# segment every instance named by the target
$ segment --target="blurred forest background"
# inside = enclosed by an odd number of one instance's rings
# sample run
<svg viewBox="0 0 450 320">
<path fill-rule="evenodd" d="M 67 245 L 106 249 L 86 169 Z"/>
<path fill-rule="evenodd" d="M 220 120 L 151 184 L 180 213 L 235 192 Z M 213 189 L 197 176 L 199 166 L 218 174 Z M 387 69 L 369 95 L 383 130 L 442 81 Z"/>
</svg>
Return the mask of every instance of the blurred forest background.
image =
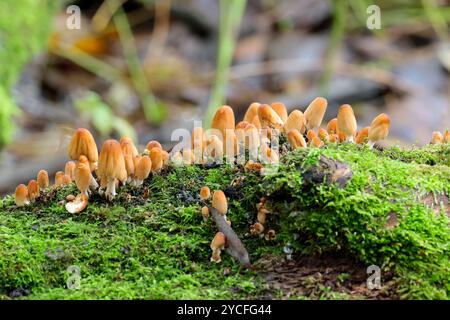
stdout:
<svg viewBox="0 0 450 320">
<path fill-rule="evenodd" d="M 428 144 L 433 130 L 443 131 L 450 126 L 450 41 L 449 37 L 450 1 L 446 0 L 328 0 L 91 0 L 69 1 L 39 0 L 1 0 L 0 9 L 0 194 L 12 191 L 18 183 L 31 179 L 39 169 L 47 169 L 51 175 L 62 168 L 66 160 L 66 144 L 75 127 L 88 127 L 99 140 L 128 134 L 142 144 L 154 139 L 161 141 L 166 147 L 170 146 L 171 131 L 176 128 L 192 128 L 194 120 L 204 119 L 206 126 L 215 109 L 224 103 L 232 106 L 239 120 L 251 102 L 284 102 L 289 109 L 304 109 L 315 96 L 322 95 L 330 101 L 325 121 L 335 117 L 339 104 L 350 103 L 354 107 L 359 128 L 369 125 L 375 115 L 383 111 L 391 115 L 392 127 L 387 145 Z M 367 10 L 373 3 L 380 7 L 381 29 L 368 30 L 367 21 L 373 12 Z M 71 5 L 80 7 L 80 29 L 67 28 L 76 11 Z"/>
</svg>

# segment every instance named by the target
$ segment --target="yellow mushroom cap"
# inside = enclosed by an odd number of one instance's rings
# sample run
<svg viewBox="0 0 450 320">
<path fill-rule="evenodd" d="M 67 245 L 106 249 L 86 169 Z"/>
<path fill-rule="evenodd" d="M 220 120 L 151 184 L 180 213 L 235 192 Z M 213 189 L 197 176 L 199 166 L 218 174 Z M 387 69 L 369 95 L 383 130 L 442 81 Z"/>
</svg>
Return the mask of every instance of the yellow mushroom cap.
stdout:
<svg viewBox="0 0 450 320">
<path fill-rule="evenodd" d="M 325 98 L 321 97 L 316 97 L 310 104 L 305 111 L 304 114 L 306 126 L 307 130 L 311 129 L 318 128 L 322 122 L 324 116 L 327 108 L 327 101 Z"/>
<path fill-rule="evenodd" d="M 234 113 L 231 107 L 229 106 L 224 105 L 217 110 L 214 116 L 211 124 L 211 128 L 219 130 L 222 134 L 221 140 L 224 140 L 227 134 L 227 130 L 234 130 L 235 126 L 235 120 Z"/>
<path fill-rule="evenodd" d="M 375 141 L 379 141 L 384 139 L 388 136 L 389 132 L 390 124 L 390 120 L 388 116 L 384 113 L 381 113 L 383 114 L 378 115 L 371 123 L 368 136 L 370 141 L 375 142 Z"/>
<path fill-rule="evenodd" d="M 257 116 L 258 109 L 260 105 L 260 103 L 254 102 L 252 103 L 251 103 L 246 112 L 243 120 L 247 122 L 251 123 L 255 116 Z"/>
<path fill-rule="evenodd" d="M 89 187 L 91 177 L 90 170 L 89 162 L 87 158 L 83 155 L 78 159 L 78 160 L 74 175 L 76 176 L 74 178 L 76 186 L 81 193 L 86 194 Z"/>
<path fill-rule="evenodd" d="M 296 129 L 293 129 L 288 132 L 288 140 L 291 145 L 294 149 L 307 146 L 306 142 L 302 134 Z"/>
<path fill-rule="evenodd" d="M 92 135 L 88 130 L 83 128 L 78 128 L 74 134 L 70 142 L 68 150 L 68 155 L 71 160 L 78 160 L 81 155 L 85 155 L 90 163 L 91 171 L 95 170 L 98 159 L 98 151 L 97 146 L 94 139 Z"/>
<path fill-rule="evenodd" d="M 39 195 L 40 191 L 39 186 L 36 180 L 30 180 L 27 187 L 29 200 L 34 201 L 37 197 L 38 199 Z"/>
<path fill-rule="evenodd" d="M 255 115 L 251 122 L 251 124 L 253 124 L 259 131 L 262 127 L 261 122 L 260 123 L 259 116 L 257 115 Z"/>
<path fill-rule="evenodd" d="M 317 135 L 315 131 L 311 129 L 309 130 L 308 130 L 307 134 L 308 142 L 309 142 L 315 137 L 317 137 Z"/>
<path fill-rule="evenodd" d="M 117 179 L 123 183 L 127 178 L 126 172 L 125 162 L 121 147 L 118 141 L 113 139 L 109 139 L 104 142 L 102 146 L 98 163 L 98 175 L 102 178 L 109 180 Z"/>
<path fill-rule="evenodd" d="M 69 185 L 72 181 L 71 177 L 69 175 L 65 174 L 64 174 L 62 178 L 63 182 L 63 185 Z"/>
<path fill-rule="evenodd" d="M 276 102 L 271 104 L 272 109 L 276 112 L 284 124 L 287 121 L 288 117 L 288 115 L 286 107 L 283 103 L 279 102 Z"/>
<path fill-rule="evenodd" d="M 331 134 L 337 134 L 337 118 L 333 118 L 327 123 L 327 127 L 326 128 L 328 133 Z"/>
<path fill-rule="evenodd" d="M 264 231 L 264 227 L 261 223 L 257 222 L 250 226 L 250 232 L 252 235 L 256 235 L 260 234 Z"/>
<path fill-rule="evenodd" d="M 261 125 L 261 128 L 272 128 L 280 130 L 282 130 L 284 123 L 280 117 L 272 108 L 272 107 L 266 104 L 261 104 L 258 109 L 258 113 L 259 121 Z"/>
<path fill-rule="evenodd" d="M 358 144 L 363 144 L 368 142 L 368 136 L 370 127 L 365 127 L 359 131 L 356 135 L 355 142 Z"/>
<path fill-rule="evenodd" d="M 150 154 L 149 154 L 151 162 L 151 166 L 152 166 L 151 170 L 152 172 L 156 172 L 160 170 L 162 168 L 163 164 L 163 158 L 161 150 L 163 149 L 159 148 L 157 148 L 155 147 L 150 150 Z"/>
<path fill-rule="evenodd" d="M 139 154 L 137 149 L 134 143 L 131 138 L 127 137 L 128 136 L 123 136 L 120 140 L 119 144 L 120 143 L 124 156 L 129 155 L 132 157 L 134 157 Z"/>
<path fill-rule="evenodd" d="M 135 169 L 133 157 L 131 154 L 124 154 L 125 168 L 127 172 L 127 176 L 130 177 L 134 175 L 135 171 Z"/>
<path fill-rule="evenodd" d="M 212 207 L 216 209 L 221 215 L 225 215 L 227 213 L 228 207 L 227 200 L 225 195 L 223 191 L 219 190 L 217 190 L 213 193 L 212 206 Z"/>
<path fill-rule="evenodd" d="M 355 135 L 357 128 L 357 124 L 355 116 L 353 110 L 351 106 L 347 104 L 341 105 L 338 111 L 337 122 L 337 127 L 339 132 L 343 132 L 344 133 L 348 136 L 355 136 Z"/>
<path fill-rule="evenodd" d="M 438 131 L 434 131 L 432 134 L 432 138 L 430 143 L 433 144 L 442 144 L 444 140 L 442 133 Z"/>
<path fill-rule="evenodd" d="M 136 168 L 135 169 L 135 175 L 137 179 L 142 180 L 146 179 L 149 175 L 151 171 L 152 166 L 152 162 L 150 158 L 150 157 L 143 155 L 145 156 L 142 156 L 138 163 Z"/>
<path fill-rule="evenodd" d="M 29 203 L 28 196 L 28 191 L 27 187 L 23 184 L 20 184 L 16 187 L 15 192 L 15 202 L 17 206 L 23 206 Z"/>
<path fill-rule="evenodd" d="M 318 137 L 323 141 L 328 141 L 329 139 L 329 135 L 327 131 L 325 129 L 321 128 L 320 128 L 318 132 Z"/>
<path fill-rule="evenodd" d="M 221 158 L 223 155 L 224 150 L 223 146 L 223 142 L 215 135 L 211 135 L 206 141 L 206 146 L 205 153 L 209 156 L 216 158 Z"/>
<path fill-rule="evenodd" d="M 224 234 L 221 232 L 217 232 L 214 237 L 210 245 L 210 248 L 214 251 L 218 250 L 222 250 L 225 246 L 226 242 L 226 238 Z"/>
<path fill-rule="evenodd" d="M 285 123 L 285 132 L 288 132 L 294 129 L 298 130 L 300 133 L 304 133 L 305 129 L 305 118 L 303 113 L 299 110 L 293 110 L 289 115 Z"/>
<path fill-rule="evenodd" d="M 40 170 L 38 173 L 37 177 L 37 181 L 40 188 L 43 189 L 48 188 L 49 184 L 49 180 L 47 171 L 45 170 Z"/>
<path fill-rule="evenodd" d="M 161 144 L 157 141 L 155 140 L 153 140 L 149 142 L 148 143 L 146 147 L 147 150 L 150 151 L 154 148 L 158 148 L 162 150 L 163 149 Z"/>
<path fill-rule="evenodd" d="M 65 171 L 64 169 L 65 174 L 70 176 L 71 179 L 74 179 L 74 173 L 76 166 L 76 165 L 74 161 L 67 161 L 65 165 Z"/>
<path fill-rule="evenodd" d="M 59 171 L 55 173 L 55 186 L 63 186 L 64 184 L 63 178 L 64 176 L 64 172 L 60 171 Z"/>
<path fill-rule="evenodd" d="M 200 198 L 201 200 L 205 200 L 209 199 L 211 194 L 210 191 L 209 187 L 205 186 L 200 189 Z"/>
<path fill-rule="evenodd" d="M 206 220 L 208 219 L 210 214 L 209 212 L 209 208 L 207 206 L 203 206 L 201 210 L 201 213 L 204 219 Z"/>
</svg>

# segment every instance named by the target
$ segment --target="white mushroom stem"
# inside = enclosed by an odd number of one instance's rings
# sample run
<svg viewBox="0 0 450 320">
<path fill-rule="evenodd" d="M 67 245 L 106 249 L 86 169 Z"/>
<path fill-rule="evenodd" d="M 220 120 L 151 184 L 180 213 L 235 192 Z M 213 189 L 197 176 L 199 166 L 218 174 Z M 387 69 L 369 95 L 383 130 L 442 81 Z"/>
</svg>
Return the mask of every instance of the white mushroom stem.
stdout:
<svg viewBox="0 0 450 320">
<path fill-rule="evenodd" d="M 98 183 L 93 176 L 91 172 L 90 174 L 90 178 L 89 187 L 91 190 L 95 190 L 99 188 L 99 184 Z"/>
<path fill-rule="evenodd" d="M 221 249 L 218 248 L 218 249 L 213 250 L 211 258 L 211 262 L 220 263 L 221 261 Z"/>
<path fill-rule="evenodd" d="M 348 140 L 350 143 L 354 143 L 354 136 L 352 135 L 350 135 L 348 139 Z"/>
<path fill-rule="evenodd" d="M 144 180 L 136 179 L 136 178 L 132 181 L 132 185 L 135 187 L 138 187 L 142 185 Z"/>
<path fill-rule="evenodd" d="M 116 195 L 115 187 L 116 187 L 115 179 L 113 178 L 108 178 L 107 188 L 105 192 L 105 196 L 109 201 L 113 200 Z"/>
<path fill-rule="evenodd" d="M 375 143 L 375 141 L 368 140 L 370 141 L 367 142 L 367 146 L 368 145 L 370 149 L 372 149 Z"/>
</svg>

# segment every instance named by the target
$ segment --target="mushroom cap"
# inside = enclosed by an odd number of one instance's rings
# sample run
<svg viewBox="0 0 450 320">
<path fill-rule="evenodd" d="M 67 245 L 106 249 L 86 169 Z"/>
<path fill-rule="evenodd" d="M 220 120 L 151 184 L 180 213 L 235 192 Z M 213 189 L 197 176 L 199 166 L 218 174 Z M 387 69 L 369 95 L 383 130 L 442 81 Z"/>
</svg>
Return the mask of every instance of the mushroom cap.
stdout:
<svg viewBox="0 0 450 320">
<path fill-rule="evenodd" d="M 206 219 L 209 218 L 210 213 L 209 212 L 209 208 L 207 206 L 203 206 L 201 210 L 201 212 L 202 216 Z"/>
<path fill-rule="evenodd" d="M 216 135 L 211 135 L 206 141 L 206 146 L 205 153 L 209 156 L 213 157 L 218 158 L 222 157 L 224 152 L 223 143 Z"/>
<path fill-rule="evenodd" d="M 78 160 L 74 175 L 76 176 L 74 178 L 76 186 L 81 193 L 86 193 L 89 187 L 91 176 L 90 168 L 88 159 L 83 155 Z"/>
<path fill-rule="evenodd" d="M 252 150 L 258 147 L 259 147 L 260 143 L 259 136 L 259 131 L 253 124 L 243 121 L 236 126 L 235 133 L 237 140 L 237 142 L 243 145 L 246 149 L 250 149 Z"/>
<path fill-rule="evenodd" d="M 201 200 L 205 200 L 209 199 L 211 195 L 209 187 L 205 186 L 203 186 L 200 190 L 200 198 Z"/>
<path fill-rule="evenodd" d="M 275 111 L 272 107 L 266 104 L 261 104 L 258 109 L 258 113 L 259 121 L 261 125 L 261 128 L 272 128 L 280 130 L 282 130 L 284 123 L 280 117 Z"/>
<path fill-rule="evenodd" d="M 234 113 L 231 107 L 226 105 L 219 107 L 214 116 L 211 124 L 211 128 L 214 129 L 221 131 L 222 135 L 221 140 L 225 138 L 227 134 L 227 130 L 234 130 L 235 126 L 235 120 Z"/>
<path fill-rule="evenodd" d="M 337 118 L 333 118 L 327 123 L 327 127 L 326 128 L 328 133 L 331 134 L 337 134 L 337 122 L 338 122 Z"/>
<path fill-rule="evenodd" d="M 142 157 L 141 155 L 136 155 L 138 156 L 133 157 L 133 160 L 134 168 L 136 168 L 139 162 Z"/>
<path fill-rule="evenodd" d="M 288 132 L 288 140 L 291 145 L 294 149 L 307 146 L 306 142 L 302 134 L 296 129 L 293 129 Z"/>
<path fill-rule="evenodd" d="M 355 136 L 357 128 L 357 124 L 355 116 L 353 110 L 351 106 L 347 104 L 341 105 L 338 111 L 337 122 L 338 132 L 343 132 L 348 136 Z"/>
<path fill-rule="evenodd" d="M 70 176 L 71 179 L 74 179 L 74 173 L 76 166 L 76 165 L 74 161 L 67 161 L 65 165 L 65 171 L 64 169 L 65 174 Z"/>
<path fill-rule="evenodd" d="M 210 245 L 210 248 L 214 251 L 218 250 L 222 250 L 225 246 L 226 242 L 226 238 L 224 234 L 221 232 L 217 232 L 214 237 Z"/>
<path fill-rule="evenodd" d="M 28 191 L 27 187 L 23 184 L 20 184 L 16 187 L 15 192 L 15 202 L 17 206 L 23 206 L 27 204 L 28 204 Z"/>
<path fill-rule="evenodd" d="M 243 119 L 245 121 L 251 123 L 255 116 L 257 116 L 258 109 L 260 105 L 260 103 L 254 102 L 252 103 L 251 103 L 246 112 Z"/>
<path fill-rule="evenodd" d="M 311 140 L 309 145 L 311 146 L 309 147 L 322 147 L 324 144 L 322 140 L 318 137 L 317 136 L 315 137 Z"/>
<path fill-rule="evenodd" d="M 309 143 L 314 137 L 317 137 L 317 135 L 315 131 L 311 129 L 307 131 L 307 137 Z"/>
<path fill-rule="evenodd" d="M 253 124 L 259 131 L 262 127 L 261 122 L 260 123 L 259 116 L 257 115 L 255 115 L 251 122 L 251 124 Z"/>
<path fill-rule="evenodd" d="M 36 180 L 30 180 L 27 186 L 29 200 L 33 201 L 34 200 L 39 196 L 40 191 L 39 186 Z"/>
<path fill-rule="evenodd" d="M 327 108 L 327 101 L 325 98 L 321 97 L 317 97 L 311 102 L 307 108 L 304 113 L 306 126 L 307 129 L 312 129 L 320 126 L 320 124 L 321 124 Z"/>
<path fill-rule="evenodd" d="M 157 141 L 155 140 L 151 140 L 153 141 L 148 142 L 146 146 L 146 149 L 149 151 L 153 150 L 152 149 L 156 147 L 156 148 L 160 148 L 161 150 L 163 149 L 161 144 Z"/>
<path fill-rule="evenodd" d="M 329 135 L 327 131 L 325 129 L 321 128 L 320 128 L 318 132 L 318 137 L 323 141 L 328 141 L 329 139 Z"/>
<path fill-rule="evenodd" d="M 388 136 L 389 132 L 390 124 L 390 119 L 387 114 L 383 113 L 375 117 L 370 126 L 369 132 L 368 136 L 370 141 L 379 141 L 384 139 Z"/>
<path fill-rule="evenodd" d="M 68 151 L 68 155 L 71 160 L 78 160 L 81 155 L 85 155 L 88 159 L 90 163 L 91 171 L 95 169 L 98 158 L 98 151 L 97 146 L 93 137 L 91 133 L 87 129 L 83 128 L 79 128 L 73 135 L 69 145 Z"/>
<path fill-rule="evenodd" d="M 347 135 L 343 132 L 338 132 L 337 134 L 340 142 L 345 142 L 347 139 Z"/>
<path fill-rule="evenodd" d="M 127 176 L 130 177 L 134 175 L 135 171 L 135 167 L 133 159 L 133 156 L 130 154 L 124 154 L 125 168 L 127 172 Z"/>
<path fill-rule="evenodd" d="M 104 178 L 108 181 L 115 179 L 124 182 L 127 178 L 126 172 L 125 162 L 121 147 L 118 141 L 113 139 L 109 139 L 104 142 L 102 146 L 98 163 L 98 175 L 102 178 Z"/>
<path fill-rule="evenodd" d="M 142 156 L 137 165 L 135 172 L 135 177 L 140 180 L 142 180 L 146 179 L 149 175 L 151 171 L 152 167 L 152 162 L 149 156 Z"/>
<path fill-rule="evenodd" d="M 202 127 L 195 127 L 192 132 L 192 147 L 194 151 L 194 152 L 201 151 L 199 152 L 203 151 L 205 140 L 206 140 L 205 133 Z"/>
<path fill-rule="evenodd" d="M 447 129 L 444 133 L 444 143 L 449 143 L 450 141 L 450 131 Z"/>
<path fill-rule="evenodd" d="M 82 193 L 78 195 L 77 195 L 74 200 L 66 203 L 65 207 L 68 212 L 73 214 L 74 213 L 78 213 L 84 210 L 86 207 L 88 203 L 88 199 L 86 195 Z"/>
<path fill-rule="evenodd" d="M 252 235 L 256 235 L 260 234 L 264 231 L 264 227 L 261 223 L 257 222 L 250 226 L 250 232 Z"/>
<path fill-rule="evenodd" d="M 48 188 L 49 184 L 49 180 L 47 171 L 45 170 L 40 170 L 38 173 L 37 177 L 37 181 L 40 188 L 43 189 Z"/>
<path fill-rule="evenodd" d="M 169 161 L 169 159 L 170 157 L 168 152 L 164 150 L 161 150 L 161 153 L 163 161 L 163 165 L 167 165 Z"/>
<path fill-rule="evenodd" d="M 149 154 L 151 162 L 151 167 L 152 165 L 151 171 L 154 172 L 158 171 L 162 168 L 163 164 L 163 158 L 161 150 L 163 149 L 159 148 L 155 148 L 155 147 L 150 150 L 150 154 Z"/>
<path fill-rule="evenodd" d="M 363 144 L 368 142 L 368 136 L 370 127 L 365 127 L 358 131 L 356 135 L 355 142 L 358 144 Z"/>
<path fill-rule="evenodd" d="M 131 155 L 131 157 L 133 157 L 139 154 L 137 149 L 134 143 L 131 138 L 127 137 L 128 136 L 123 136 L 120 140 L 119 144 L 120 143 L 124 156 L 127 155 Z"/>
<path fill-rule="evenodd" d="M 274 230 L 272 229 L 270 229 L 270 231 L 269 229 L 265 235 L 265 239 L 268 240 L 274 240 L 276 238 L 276 234 Z"/>
<path fill-rule="evenodd" d="M 335 143 L 339 142 L 339 136 L 336 134 L 330 134 L 329 137 L 329 142 Z"/>
<path fill-rule="evenodd" d="M 223 191 L 221 190 L 217 190 L 213 193 L 212 206 L 212 207 L 216 209 L 221 215 L 225 215 L 226 214 L 228 209 L 228 205 L 226 197 Z"/>
<path fill-rule="evenodd" d="M 444 139 L 442 133 L 438 131 L 434 131 L 432 134 L 432 138 L 430 142 L 432 144 L 442 144 Z"/>
<path fill-rule="evenodd" d="M 183 162 L 185 165 L 189 165 L 193 164 L 195 160 L 195 156 L 193 151 L 190 149 L 185 148 L 185 149 L 182 150 L 182 154 Z"/>
<path fill-rule="evenodd" d="M 302 133 L 305 131 L 305 118 L 303 113 L 299 110 L 293 110 L 289 115 L 286 121 L 284 126 L 285 132 L 289 132 L 293 129 L 295 129 Z"/>
<path fill-rule="evenodd" d="M 63 178 L 65 173 L 63 171 L 59 171 L 55 173 L 55 186 L 60 186 L 64 185 L 64 183 Z"/>
<path fill-rule="evenodd" d="M 286 107 L 283 103 L 279 102 L 275 102 L 271 104 L 272 109 L 276 112 L 281 119 L 284 124 L 287 121 L 288 117 L 288 115 Z"/>
<path fill-rule="evenodd" d="M 64 174 L 62 178 L 63 182 L 63 185 L 69 185 L 72 181 L 71 177 L 69 176 L 71 175 L 65 174 Z"/>
</svg>

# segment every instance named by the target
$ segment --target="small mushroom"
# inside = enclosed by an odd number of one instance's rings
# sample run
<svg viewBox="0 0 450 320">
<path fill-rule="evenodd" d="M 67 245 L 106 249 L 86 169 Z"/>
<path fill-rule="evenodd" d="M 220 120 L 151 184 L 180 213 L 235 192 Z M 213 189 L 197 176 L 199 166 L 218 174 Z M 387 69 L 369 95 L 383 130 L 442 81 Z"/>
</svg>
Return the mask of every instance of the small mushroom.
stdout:
<svg viewBox="0 0 450 320">
<path fill-rule="evenodd" d="M 219 108 L 216 112 L 213 118 L 211 125 L 211 129 L 215 129 L 221 132 L 221 136 L 219 137 L 221 141 L 225 141 L 227 134 L 233 131 L 234 133 L 235 125 L 235 119 L 233 110 L 230 106 L 224 105 Z"/>
<path fill-rule="evenodd" d="M 59 171 L 55 173 L 55 181 L 54 186 L 56 187 L 60 187 L 64 186 L 63 176 L 64 178 L 64 172 L 60 171 Z"/>
<path fill-rule="evenodd" d="M 90 165 L 88 160 L 86 156 L 82 155 L 81 155 L 78 161 L 76 166 L 74 176 L 75 174 L 75 183 L 79 191 L 83 194 L 87 196 L 89 195 L 88 193 L 89 189 L 91 173 L 90 170 Z"/>
<path fill-rule="evenodd" d="M 256 162 L 252 160 L 250 160 L 245 164 L 244 169 L 247 171 L 255 171 L 259 172 L 263 169 L 263 165 L 260 163 Z"/>
<path fill-rule="evenodd" d="M 37 177 L 37 181 L 40 188 L 40 189 L 44 189 L 48 188 L 49 184 L 49 181 L 48 174 L 46 170 L 40 170 L 38 173 Z"/>
<path fill-rule="evenodd" d="M 89 162 L 91 172 L 96 170 L 98 162 L 98 151 L 97 146 L 94 139 L 92 135 L 88 130 L 83 128 L 77 129 L 70 142 L 68 150 L 68 155 L 71 160 L 77 161 L 81 155 L 85 155 Z M 90 187 L 94 190 L 98 188 L 98 184 L 91 173 L 90 180 Z"/>
<path fill-rule="evenodd" d="M 288 140 L 293 149 L 304 147 L 302 148 L 307 147 L 306 141 L 305 140 L 302 134 L 296 129 L 293 129 L 288 132 Z"/>
<path fill-rule="evenodd" d="M 307 130 L 314 129 L 320 127 L 327 108 L 327 101 L 325 98 L 321 97 L 316 97 L 310 104 L 307 108 L 304 113 L 306 128 Z"/>
<path fill-rule="evenodd" d="M 438 131 L 434 131 L 432 134 L 432 138 L 430 142 L 430 144 L 434 145 L 441 144 L 443 143 L 444 139 L 442 133 Z"/>
<path fill-rule="evenodd" d="M 315 131 L 311 129 L 307 131 L 307 136 L 308 142 L 312 142 L 311 141 L 314 137 L 318 137 Z"/>
<path fill-rule="evenodd" d="M 334 143 L 338 143 L 339 141 L 339 136 L 336 134 L 330 134 L 329 137 L 329 142 Z"/>
<path fill-rule="evenodd" d="M 127 182 L 131 182 L 134 177 L 135 173 L 135 167 L 133 157 L 131 154 L 126 154 L 124 153 L 125 168 L 127 173 Z"/>
<path fill-rule="evenodd" d="M 105 192 L 105 195 L 108 200 L 112 200 L 116 194 L 116 181 L 118 180 L 124 183 L 127 178 L 126 173 L 125 162 L 120 144 L 115 140 L 111 139 L 104 142 L 101 150 L 98 165 L 98 172 L 101 179 L 107 183 L 107 188 Z"/>
<path fill-rule="evenodd" d="M 203 154 L 205 146 L 206 139 L 204 131 L 202 127 L 195 127 L 192 132 L 192 147 L 194 154 L 194 162 L 197 164 L 202 164 L 203 162 Z"/>
<path fill-rule="evenodd" d="M 285 123 L 284 128 L 285 132 L 289 132 L 293 129 L 295 129 L 299 131 L 299 132 L 303 134 L 304 133 L 306 128 L 305 123 L 305 118 L 303 113 L 299 110 L 293 110 L 289 115 Z"/>
<path fill-rule="evenodd" d="M 272 107 L 266 104 L 262 104 L 258 109 L 258 115 L 261 126 L 261 128 L 271 128 L 276 129 L 281 131 L 283 129 L 284 123 L 280 117 L 272 108 Z"/>
<path fill-rule="evenodd" d="M 258 115 L 255 115 L 252 120 L 251 123 L 252 124 L 259 130 L 261 130 L 262 126 Z"/>
<path fill-rule="evenodd" d="M 339 132 L 341 132 L 345 133 L 349 141 L 352 142 L 354 141 L 354 137 L 356 133 L 357 128 L 357 124 L 355 116 L 353 110 L 351 106 L 347 104 L 341 105 L 338 111 L 337 122 L 337 127 Z"/>
<path fill-rule="evenodd" d="M 343 142 L 347 141 L 347 135 L 343 132 L 338 132 L 337 135 L 338 133 L 339 142 Z"/>
<path fill-rule="evenodd" d="M 68 185 L 72 183 L 72 179 L 71 179 L 70 175 L 66 174 L 64 174 L 62 178 L 63 182 L 63 186 L 64 186 Z"/>
<path fill-rule="evenodd" d="M 251 123 L 253 120 L 255 116 L 257 116 L 258 109 L 261 104 L 256 102 L 252 102 L 254 103 L 251 103 L 246 112 L 243 120 L 244 121 Z"/>
<path fill-rule="evenodd" d="M 148 143 L 146 147 L 146 150 L 150 151 L 154 148 L 158 148 L 162 150 L 163 149 L 161 144 L 157 141 L 155 140 L 153 140 L 149 142 Z"/>
<path fill-rule="evenodd" d="M 67 202 L 65 205 L 66 210 L 70 213 L 75 214 L 73 213 L 78 213 L 84 210 L 86 207 L 88 203 L 88 197 L 84 194 L 78 194 L 73 201 Z"/>
<path fill-rule="evenodd" d="M 209 199 L 211 195 L 209 187 L 205 186 L 203 186 L 200 190 L 200 199 L 203 201 L 205 201 Z"/>
<path fill-rule="evenodd" d="M 134 186 L 138 186 L 142 185 L 144 180 L 148 177 L 151 171 L 152 167 L 152 162 L 149 156 L 142 156 L 138 163 L 135 171 L 135 175 Z"/>
<path fill-rule="evenodd" d="M 23 184 L 20 184 L 16 187 L 15 192 L 15 202 L 18 207 L 21 207 L 29 204 L 30 202 L 28 196 L 28 191 L 27 187 Z"/>
<path fill-rule="evenodd" d="M 38 198 L 40 193 L 40 189 L 38 183 L 37 184 L 36 180 L 30 180 L 27 187 L 28 193 L 28 197 L 31 202 L 33 202 Z"/>
<path fill-rule="evenodd" d="M 67 163 L 66 161 L 64 173 L 70 177 L 72 181 L 74 178 L 74 174 L 76 166 L 76 165 L 74 161 L 68 161 Z"/>
<path fill-rule="evenodd" d="M 369 141 L 368 142 L 369 147 L 373 147 L 373 146 L 375 142 L 380 141 L 384 139 L 388 136 L 389 132 L 390 124 L 390 120 L 388 116 L 384 113 L 378 115 L 372 122 L 370 126 L 368 137 Z"/>
<path fill-rule="evenodd" d="M 257 221 L 262 224 L 264 225 L 266 221 L 267 213 L 270 212 L 266 209 L 262 208 L 258 210 L 257 217 Z"/>
<path fill-rule="evenodd" d="M 155 147 L 154 147 L 150 150 L 149 154 L 151 162 L 151 172 L 158 172 L 162 169 L 163 165 L 163 158 L 161 150 L 163 149 Z"/>
<path fill-rule="evenodd" d="M 327 124 L 327 128 L 326 126 L 327 131 L 330 135 L 333 134 L 337 134 L 337 122 L 338 122 L 337 118 L 332 118 Z"/>
<path fill-rule="evenodd" d="M 183 164 L 187 166 L 188 166 L 194 163 L 195 157 L 193 151 L 190 149 L 185 148 L 185 149 L 182 150 Z"/>
<path fill-rule="evenodd" d="M 450 131 L 447 129 L 444 133 L 444 143 L 450 143 Z"/>
<path fill-rule="evenodd" d="M 223 191 L 221 190 L 216 190 L 213 194 L 212 203 L 212 207 L 218 211 L 221 215 L 225 216 L 227 212 L 228 208 L 228 205 L 226 197 Z"/>
<path fill-rule="evenodd" d="M 356 135 L 355 142 L 358 144 L 366 144 L 368 141 L 368 136 L 370 127 L 365 127 L 359 131 Z"/>
<path fill-rule="evenodd" d="M 277 164 L 279 161 L 279 156 L 275 149 L 270 148 L 267 144 L 263 143 L 261 147 L 261 162 L 265 164 Z"/>
<path fill-rule="evenodd" d="M 257 222 L 250 226 L 250 234 L 253 235 L 259 235 L 263 233 L 264 231 L 264 227 L 261 223 Z"/>
<path fill-rule="evenodd" d="M 133 141 L 130 137 L 124 136 L 120 139 L 120 141 L 119 142 L 121 146 L 122 151 L 124 155 L 130 155 L 131 157 L 132 158 L 138 155 L 139 153 Z"/>
<path fill-rule="evenodd" d="M 169 162 L 169 153 L 166 151 L 162 149 L 161 150 L 161 154 L 163 162 L 163 166 L 166 166 Z"/>
<path fill-rule="evenodd" d="M 318 132 L 318 137 L 324 142 L 328 142 L 329 140 L 329 135 L 327 131 L 325 130 L 326 129 L 320 128 Z"/>
<path fill-rule="evenodd" d="M 221 261 L 221 252 L 224 248 L 226 243 L 226 239 L 225 235 L 221 232 L 217 232 L 212 241 L 210 245 L 210 247 L 212 251 L 211 262 L 220 263 Z"/>
<path fill-rule="evenodd" d="M 276 112 L 284 124 L 285 123 L 287 122 L 288 116 L 287 110 L 284 104 L 280 102 L 276 102 L 271 104 L 272 109 Z"/>
<path fill-rule="evenodd" d="M 315 148 L 319 148 L 323 146 L 324 144 L 322 140 L 318 137 L 314 137 L 309 143 L 309 146 Z"/>
<path fill-rule="evenodd" d="M 170 157 L 170 161 L 175 167 L 179 167 L 183 165 L 183 157 L 180 151 L 176 151 L 178 152 L 172 152 Z"/>
<path fill-rule="evenodd" d="M 207 158 L 207 162 L 218 162 L 222 161 L 223 155 L 223 142 L 215 135 L 211 135 L 206 141 L 206 145 L 205 154 Z"/>
<path fill-rule="evenodd" d="M 267 241 L 271 241 L 275 240 L 276 236 L 276 234 L 274 230 L 273 229 L 269 229 L 271 230 L 268 230 L 264 237 Z"/>
<path fill-rule="evenodd" d="M 201 210 L 201 213 L 203 218 L 205 222 L 209 219 L 210 214 L 209 209 L 207 206 L 203 206 Z"/>
</svg>

